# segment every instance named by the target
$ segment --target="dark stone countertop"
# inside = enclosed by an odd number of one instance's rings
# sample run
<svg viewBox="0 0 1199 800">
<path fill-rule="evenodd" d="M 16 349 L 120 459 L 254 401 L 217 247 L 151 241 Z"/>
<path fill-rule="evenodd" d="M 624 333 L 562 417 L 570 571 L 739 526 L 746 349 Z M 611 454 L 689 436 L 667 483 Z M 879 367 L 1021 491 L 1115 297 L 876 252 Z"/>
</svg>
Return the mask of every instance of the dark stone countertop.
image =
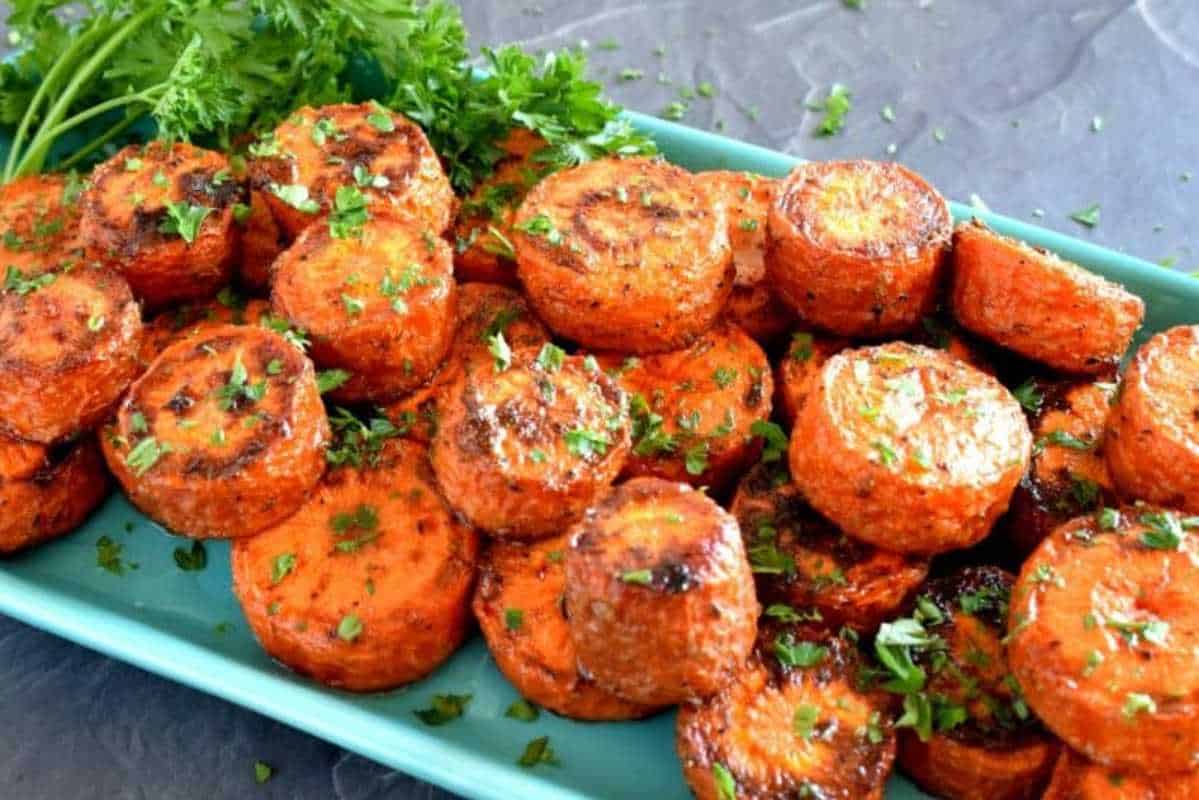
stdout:
<svg viewBox="0 0 1199 800">
<path fill-rule="evenodd" d="M 852 11 L 839 0 L 604 2 L 585 0 L 534 2 L 463 2 L 475 43 L 519 42 L 546 48 L 589 42 L 594 65 L 626 106 L 655 113 L 679 98 L 679 88 L 711 82 L 715 96 L 691 99 L 682 122 L 812 158 L 886 157 L 888 147 L 952 198 L 968 201 L 974 193 L 992 209 L 1153 260 L 1175 258 L 1177 270 L 1199 270 L 1192 210 L 1199 188 L 1199 6 L 1186 0 L 869 0 L 864 11 Z M 338 798 L 342 800 L 439 800 L 449 795 L 245 710 L 103 657 L 0 616 L 0 794 L 13 800 L 62 800 L 66 798 Z M 822 140 L 811 133 L 819 117 L 803 105 L 824 96 L 833 83 L 845 84 L 854 96 L 844 132 Z M 1092 230 L 1073 222 L 1068 215 L 1093 203 L 1101 204 L 1101 222 Z M 263 787 L 252 782 L 256 758 L 276 766 L 275 778 Z M 624 68 L 644 70 L 640 80 L 620 80 Z M 889 104 L 895 120 L 887 123 L 879 112 Z"/>
</svg>

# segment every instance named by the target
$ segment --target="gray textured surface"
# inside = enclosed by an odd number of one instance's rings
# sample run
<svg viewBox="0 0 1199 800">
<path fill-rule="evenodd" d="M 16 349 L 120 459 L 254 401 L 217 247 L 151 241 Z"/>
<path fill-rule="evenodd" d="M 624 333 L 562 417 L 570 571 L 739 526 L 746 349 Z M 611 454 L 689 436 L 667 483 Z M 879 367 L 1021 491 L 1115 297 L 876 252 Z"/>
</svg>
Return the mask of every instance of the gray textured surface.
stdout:
<svg viewBox="0 0 1199 800">
<path fill-rule="evenodd" d="M 685 123 L 727 134 L 811 158 L 883 157 L 892 142 L 898 158 L 923 173 L 948 196 L 966 201 L 974 192 L 993 209 L 1151 259 L 1176 258 L 1178 269 L 1199 270 L 1193 209 L 1199 181 L 1199 3 L 1186 0 L 867 0 L 866 11 L 849 11 L 840 0 L 787 0 L 618 3 L 581 0 L 536 3 L 499 1 L 463 3 L 477 44 L 515 40 L 546 48 L 589 41 L 594 63 L 619 99 L 631 108 L 655 112 L 679 98 L 678 88 L 712 82 L 716 96 L 691 100 Z M 348 800 L 449 798 L 444 793 L 249 712 L 138 671 L 0 616 L 0 796 L 10 800 L 71 800 L 75 798 L 336 798 Z M 822 140 L 811 135 L 818 116 L 803 108 L 836 81 L 852 89 L 854 106 L 842 135 Z M 1096 202 L 1102 205 L 1101 223 L 1092 231 L 1069 220 L 1070 213 Z M 258 758 L 276 766 L 276 777 L 264 787 L 253 784 L 253 762 Z M 617 74 L 626 67 L 645 70 L 641 80 L 621 81 Z M 895 123 L 885 122 L 878 113 L 886 104 L 894 107 Z M 1103 117 L 1103 131 L 1090 130 L 1095 116 Z"/>
</svg>

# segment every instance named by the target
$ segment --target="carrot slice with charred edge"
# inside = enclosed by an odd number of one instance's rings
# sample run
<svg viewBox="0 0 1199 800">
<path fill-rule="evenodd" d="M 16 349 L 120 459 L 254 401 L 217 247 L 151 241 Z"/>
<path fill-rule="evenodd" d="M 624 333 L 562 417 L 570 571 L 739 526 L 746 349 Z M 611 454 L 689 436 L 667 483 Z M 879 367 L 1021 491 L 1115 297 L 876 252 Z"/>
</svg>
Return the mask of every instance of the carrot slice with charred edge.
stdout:
<svg viewBox="0 0 1199 800">
<path fill-rule="evenodd" d="M 235 593 L 255 634 L 270 655 L 299 672 L 325 684 L 352 691 L 380 691 L 409 683 L 427 675 L 448 658 L 464 640 L 469 628 L 469 604 L 479 547 L 478 534 L 456 520 L 436 490 L 423 445 L 397 439 L 386 443 L 373 467 L 332 470 L 294 516 L 254 537 L 236 542 L 231 553 Z"/>
<path fill-rule="evenodd" d="M 523 697 L 562 716 L 586 720 L 619 720 L 640 718 L 656 712 L 660 708 L 625 701 L 599 688 L 579 672 L 562 598 L 566 580 L 563 564 L 568 542 L 565 535 L 528 544 L 495 542 L 486 550 L 472 606 L 496 665 Z"/>
<path fill-rule="evenodd" d="M 333 207 L 338 187 L 355 186 L 367 196 L 371 210 L 384 207 L 411 218 L 438 237 L 450 224 L 456 200 L 437 156 L 422 130 L 410 120 L 375 103 L 304 107 L 294 112 L 272 132 L 250 147 L 249 171 L 251 188 L 262 192 L 284 234 L 294 238 Z"/>
<path fill-rule="evenodd" d="M 165 349 L 122 399 L 115 422 L 105 428 L 102 443 L 107 463 L 133 503 L 148 516 L 176 532 L 199 538 L 222 538 L 252 535 L 296 512 L 325 469 L 324 448 L 330 433 L 311 362 L 281 336 L 258 327 L 229 325 L 178 341 Z"/>
<path fill-rule="evenodd" d="M 409 220 L 375 214 L 363 224 L 357 235 L 336 238 L 328 225 L 311 226 L 276 262 L 271 304 L 277 313 L 311 334 L 311 356 L 320 367 L 349 370 L 350 379 L 330 394 L 338 402 L 387 402 L 417 388 L 431 376 L 448 352 L 454 329 L 456 289 L 449 246 Z"/>
<path fill-rule="evenodd" d="M 809 394 L 794 425 L 790 442 L 790 474 L 814 508 L 851 536 L 893 551 L 934 554 L 972 545 L 984 538 L 1006 506 L 1028 463 L 1032 438 L 1019 404 L 997 380 L 940 351 L 899 342 L 842 352 L 831 357 L 809 384 Z"/>
<path fill-rule="evenodd" d="M 88 265 L 61 272 L 46 272 L 8 282 L 0 294 L 0 385 L 0 429 L 12 437 L 45 443 L 62 440 L 91 429 L 107 416 L 139 370 L 137 356 L 142 334 L 140 311 L 125 281 L 118 274 L 102 267 Z"/>
<path fill-rule="evenodd" d="M 1125 375 L 1118 400 L 1108 420 L 1105 441 L 1105 461 L 1118 488 L 1126 497 L 1199 512 L 1199 326 L 1177 326 L 1154 336 L 1139 349 Z"/>
<path fill-rule="evenodd" d="M 170 145 L 157 141 L 141 146 L 127 146 L 94 170 L 90 184 L 81 196 L 80 236 L 90 256 L 121 272 L 138 298 L 153 309 L 177 302 L 207 299 L 230 280 L 237 250 L 232 209 L 245 199 L 245 186 L 231 175 L 230 163 L 224 155 L 179 142 Z"/>
<path fill-rule="evenodd" d="M 274 219 L 268 202 L 263 192 L 255 190 L 249 193 L 249 213 L 236 227 L 239 244 L 238 276 L 242 285 L 252 292 L 268 293 L 272 282 L 274 261 L 292 242 Z"/>
<path fill-rule="evenodd" d="M 803 330 L 797 330 L 792 333 L 790 343 L 786 352 L 779 361 L 775 373 L 776 398 L 775 403 L 787 425 L 792 426 L 807 394 L 809 378 L 820 373 L 827 359 L 850 346 L 849 340 L 837 337 L 829 337 Z"/>
<path fill-rule="evenodd" d="M 12 553 L 39 544 L 70 532 L 80 525 L 109 493 L 110 481 L 94 437 L 89 437 L 51 451 L 41 446 L 0 439 L 0 555 Z"/>
<path fill-rule="evenodd" d="M 1066 373 L 1102 374 L 1120 359 L 1144 316 L 1143 302 L 1124 288 L 1045 251 L 995 233 L 978 220 L 959 225 L 954 235 L 953 279 L 951 306 L 956 319 L 967 329 L 1006 348 Z"/>
<path fill-rule="evenodd" d="M 512 226 L 518 208 L 529 190 L 546 172 L 546 166 L 534 160 L 534 155 L 546 146 L 545 140 L 528 129 L 517 127 L 498 146 L 507 154 L 496 163 L 493 174 L 476 185 L 461 206 L 453 228 L 455 247 L 455 275 L 461 282 L 473 281 L 516 286 L 517 282 Z"/>
<path fill-rule="evenodd" d="M 893 615 L 927 575 L 929 565 L 926 559 L 889 552 L 848 538 L 806 504 L 797 487 L 769 465 L 761 464 L 753 467 L 740 483 L 729 510 L 738 520 L 760 595 L 768 602 L 784 602 L 809 613 L 813 609 L 833 631 L 844 624 L 861 633 L 872 633 L 883 619 Z"/>
<path fill-rule="evenodd" d="M 770 418 L 773 388 L 770 365 L 760 345 L 737 327 L 721 320 L 684 350 L 631 358 L 615 354 L 600 354 L 598 361 L 628 393 L 634 425 L 634 448 L 622 474 L 627 477 L 651 476 L 709 486 L 718 493 L 735 481 L 739 473 L 757 458 L 761 444 L 752 434 L 753 424 Z"/>
<path fill-rule="evenodd" d="M 1077 383 L 1071 382 L 1052 387 L 1045 395 L 1040 411 L 1033 418 L 1034 447 L 1031 465 L 1013 496 L 1010 512 L 1002 526 L 1020 561 L 1026 558 L 1052 530 L 1076 516 L 1094 511 L 1115 501 L 1114 489 L 1104 458 L 1104 427 L 1117 391 L 1116 383 Z"/>
<path fill-rule="evenodd" d="M 952 224 L 947 203 L 922 177 L 898 164 L 859 160 L 799 164 L 781 184 L 769 213 L 766 258 L 768 277 L 777 294 L 798 313 L 803 322 L 842 336 L 876 337 L 908 331 L 933 309 L 946 265 Z"/>
<path fill-rule="evenodd" d="M 255 299 L 247 300 L 231 293 L 221 295 L 215 300 L 200 304 L 179 306 L 172 310 L 161 312 L 145 325 L 139 357 L 139 361 L 145 368 L 168 346 L 179 340 L 227 325 L 258 325 L 263 317 L 270 314 L 270 305 L 266 301 Z"/>
<path fill-rule="evenodd" d="M 452 506 L 476 527 L 497 536 L 532 540 L 562 533 L 603 493 L 619 473 L 630 447 L 626 397 L 616 384 L 580 356 L 568 356 L 549 344 L 541 350 L 521 350 L 491 364 L 475 364 L 473 369 L 465 369 L 445 391 L 440 402 L 441 424 L 432 442 L 431 459 L 443 492 Z"/>
<path fill-rule="evenodd" d="M 79 238 L 79 215 L 78 194 L 83 184 L 59 175 L 33 175 L 16 179 L 0 187 L 0 251 L 5 271 L 16 270 L 24 274 L 36 274 L 78 261 L 83 251 Z"/>
<path fill-rule="evenodd" d="M 549 340 L 549 332 L 535 315 L 523 295 L 508 287 L 487 283 L 473 282 L 458 285 L 456 330 L 449 355 L 432 378 L 421 388 L 385 408 L 387 417 L 405 430 L 408 437 L 427 443 L 431 441 L 439 426 L 438 402 L 444 390 L 456 380 L 464 369 L 489 368 L 495 360 L 489 349 L 491 338 L 500 333 L 511 350 L 538 349 Z"/>
<path fill-rule="evenodd" d="M 1014 673 L 1034 711 L 1070 746 L 1091 759 L 1121 769 L 1152 774 L 1195 770 L 1199 745 L 1199 661 L 1195 657 L 1199 633 L 1199 541 L 1191 531 L 1199 521 L 1149 506 L 1129 506 L 1075 519 L 1056 529 L 1026 561 L 1013 595 L 1009 655 Z"/>
<path fill-rule="evenodd" d="M 884 694 L 857 689 L 857 676 L 860 664 L 855 648 L 839 638 L 813 637 L 791 631 L 777 633 L 791 648 L 804 647 L 805 660 L 786 667 L 767 644 L 739 668 L 732 681 L 713 698 L 680 707 L 676 727 L 676 745 L 687 783 L 698 800 L 769 800 L 807 797 L 846 800 L 882 800 L 895 753 L 895 733 L 887 722 L 890 704 Z"/>
<path fill-rule="evenodd" d="M 571 532 L 571 545 L 566 557 L 566 610 L 581 671 L 600 687 L 630 701 L 658 706 L 696 700 L 718 692 L 740 669 L 753 644 L 759 607 L 754 595 L 752 577 L 735 519 L 703 494 L 688 486 L 653 478 L 636 478 L 617 487 L 603 500 L 591 507 Z"/>
<path fill-rule="evenodd" d="M 788 329 L 794 316 L 790 309 L 777 298 L 767 282 L 764 256 L 768 213 L 778 181 L 746 172 L 725 171 L 697 173 L 695 180 L 711 194 L 714 201 L 724 205 L 729 239 L 732 248 L 735 271 L 734 286 L 725 310 L 726 317 L 762 344 L 770 342 Z"/>
<path fill-rule="evenodd" d="M 1199 800 L 1199 773 L 1193 772 L 1152 777 L 1122 772 L 1090 761 L 1068 748 L 1064 748 L 1042 800 Z"/>
<path fill-rule="evenodd" d="M 519 277 L 538 314 L 554 332 L 589 348 L 643 354 L 685 348 L 713 323 L 727 302 L 734 275 L 723 207 L 715 203 L 689 172 L 661 161 L 637 158 L 598 160 L 548 176 L 531 190 L 517 213 L 514 232 Z"/>
<path fill-rule="evenodd" d="M 966 568 L 928 583 L 916 601 L 915 613 L 932 645 L 915 653 L 912 659 L 927 675 L 921 695 L 929 705 L 929 720 L 917 721 L 915 726 L 899 728 L 899 765 L 924 789 L 947 800 L 1020 800 L 1039 797 L 1056 759 L 1059 745 L 1030 713 L 1009 669 L 1004 642 L 1013 575 L 994 567 Z"/>
</svg>

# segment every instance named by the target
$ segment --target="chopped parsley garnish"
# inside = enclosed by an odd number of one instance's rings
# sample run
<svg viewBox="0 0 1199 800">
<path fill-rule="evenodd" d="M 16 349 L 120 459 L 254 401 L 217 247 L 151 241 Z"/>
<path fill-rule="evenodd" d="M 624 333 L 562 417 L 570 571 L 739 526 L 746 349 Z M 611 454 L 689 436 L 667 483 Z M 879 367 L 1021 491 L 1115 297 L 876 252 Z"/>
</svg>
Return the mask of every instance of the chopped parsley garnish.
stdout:
<svg viewBox="0 0 1199 800">
<path fill-rule="evenodd" d="M 560 764 L 549 742 L 548 735 L 531 740 L 526 746 L 522 754 L 517 760 L 517 764 L 522 767 L 529 768 L 542 764 L 553 766 L 559 766 Z"/>
<path fill-rule="evenodd" d="M 504 611 L 505 626 L 507 630 L 513 632 L 518 630 L 523 626 L 524 612 L 520 609 L 509 608 Z"/>
<path fill-rule="evenodd" d="M 268 764 L 260 760 L 254 761 L 254 772 L 255 782 L 260 785 L 268 782 L 272 777 L 274 773 L 274 769 Z"/>
<path fill-rule="evenodd" d="M 389 133 L 395 131 L 395 126 L 394 121 L 389 113 L 383 108 L 376 103 L 375 108 L 367 117 L 368 123 L 377 130 L 383 133 Z"/>
<path fill-rule="evenodd" d="M 522 698 L 513 702 L 508 708 L 505 713 L 505 717 L 511 718 L 523 722 L 531 722 L 535 721 L 539 718 L 540 714 L 538 707 L 526 700 Z"/>
<path fill-rule="evenodd" d="M 812 111 L 824 112 L 824 116 L 815 130 L 815 135 L 819 137 L 828 137 L 839 133 L 844 127 L 846 114 L 852 109 L 851 94 L 845 85 L 835 83 L 831 87 L 826 98 L 819 102 L 808 104 L 807 108 Z"/>
<path fill-rule="evenodd" d="M 153 437 L 146 437 L 139 441 L 126 455 L 125 462 L 132 469 L 137 477 L 141 477 L 147 472 L 165 455 L 173 451 L 169 443 L 160 443 Z"/>
<path fill-rule="evenodd" d="M 345 384 L 351 376 L 351 373 L 342 369 L 330 369 L 321 371 L 317 373 L 317 386 L 320 394 L 325 394 Z M 271 372 L 268 364 L 268 374 L 276 374 Z"/>
<path fill-rule="evenodd" d="M 269 187 L 269 191 L 287 205 L 304 213 L 311 214 L 317 213 L 320 209 L 319 203 L 310 197 L 308 187 L 300 184 L 282 185 L 273 182 Z"/>
<path fill-rule="evenodd" d="M 707 441 L 700 441 L 687 448 L 684 452 L 684 466 L 688 474 L 695 476 L 701 475 L 708 469 L 709 445 Z"/>
<path fill-rule="evenodd" d="M 776 657 L 783 666 L 806 669 L 817 665 L 822 662 L 829 652 L 827 647 L 808 641 L 796 641 L 789 633 L 776 638 L 773 646 Z"/>
<path fill-rule="evenodd" d="M 727 367 L 717 367 L 713 374 L 713 379 L 719 388 L 723 389 L 727 388 L 734 383 L 737 377 L 737 370 Z"/>
<path fill-rule="evenodd" d="M 801 613 L 791 606 L 783 603 L 774 603 L 767 607 L 764 612 L 765 616 L 787 623 L 796 623 L 809 621 L 820 622 L 823 618 L 817 609 Z"/>
<path fill-rule="evenodd" d="M 1147 528 L 1138 538 L 1141 544 L 1152 549 L 1175 550 L 1181 545 L 1184 534 L 1184 527 L 1175 514 L 1167 511 L 1142 514 L 1138 520 Z"/>
<path fill-rule="evenodd" d="M 796 569 L 794 558 L 790 555 L 779 550 L 777 540 L 777 528 L 767 523 L 763 523 L 758 525 L 754 540 L 748 551 L 748 556 L 752 571 L 759 574 L 793 574 Z"/>
<path fill-rule="evenodd" d="M 883 441 L 874 441 L 871 446 L 878 452 L 882 466 L 889 466 L 894 464 L 899 458 L 893 449 Z"/>
<path fill-rule="evenodd" d="M 1133 721 L 1140 713 L 1156 713 L 1157 709 L 1156 703 L 1152 697 L 1146 694 L 1145 693 L 1133 693 L 1128 693 L 1122 710 L 1122 714 L 1126 720 Z"/>
<path fill-rule="evenodd" d="M 214 209 L 190 203 L 176 203 L 166 200 L 165 205 L 166 215 L 159 224 L 159 231 L 166 234 L 178 235 L 188 244 L 193 243 L 198 235 L 199 229 L 203 221 Z"/>
<path fill-rule="evenodd" d="M 1082 439 L 1066 431 L 1060 430 L 1055 430 L 1039 438 L 1035 445 L 1035 450 L 1038 452 L 1048 445 L 1064 447 L 1069 449 L 1081 451 L 1089 451 L 1095 447 L 1095 442 Z"/>
<path fill-rule="evenodd" d="M 489 337 L 488 344 L 488 350 L 493 357 L 494 361 L 494 367 L 496 372 L 502 372 L 508 368 L 511 364 L 512 352 L 501 331 Z"/>
<path fill-rule="evenodd" d="M 611 443 L 608 437 L 603 433 L 581 428 L 575 428 L 565 433 L 564 438 L 568 451 L 579 458 L 589 458 L 596 455 L 603 456 L 606 452 Z"/>
<path fill-rule="evenodd" d="M 89 316 L 86 324 L 89 331 L 94 332 L 98 332 L 103 328 L 105 321 L 104 316 L 98 313 Z"/>
<path fill-rule="evenodd" d="M 620 576 L 620 580 L 625 583 L 635 584 L 645 586 L 652 585 L 653 577 L 652 569 L 641 569 L 622 572 Z"/>
<path fill-rule="evenodd" d="M 329 464 L 335 466 L 350 465 L 358 468 L 364 465 L 373 466 L 377 464 L 379 455 L 386 440 L 401 435 L 407 431 L 407 426 L 398 427 L 385 417 L 371 417 L 368 422 L 364 422 L 344 408 L 337 407 L 329 416 L 329 421 L 334 433 L 334 442 L 326 451 L 326 459 Z"/>
<path fill-rule="evenodd" d="M 337 628 L 337 634 L 340 639 L 347 642 L 354 642 L 362 633 L 364 629 L 363 625 L 359 617 L 354 614 L 347 614 L 340 621 Z"/>
<path fill-rule="evenodd" d="M 745 218 L 739 221 L 738 226 L 740 230 L 747 232 L 753 232 L 757 230 L 759 226 L 757 219 Z"/>
<path fill-rule="evenodd" d="M 717 796 L 718 800 L 737 800 L 737 784 L 731 773 L 726 766 L 719 762 L 714 762 L 712 766 L 713 781 L 716 788 Z"/>
<path fill-rule="evenodd" d="M 760 460 L 764 463 L 771 463 L 779 461 L 786 455 L 788 447 L 788 437 L 781 427 L 777 423 L 761 420 L 755 420 L 751 426 L 751 434 L 764 440 L 764 445 Z"/>
<path fill-rule="evenodd" d="M 174 560 L 179 569 L 186 571 L 200 571 L 206 568 L 207 562 L 207 554 L 203 543 L 199 541 L 193 541 L 190 548 L 176 547 L 173 553 Z"/>
<path fill-rule="evenodd" d="M 472 699 L 472 694 L 436 694 L 432 697 L 430 708 L 413 711 L 415 715 L 425 724 L 431 726 L 440 726 L 461 717 Z"/>
<path fill-rule="evenodd" d="M 262 400 L 267 390 L 267 383 L 265 379 L 252 384 L 248 383 L 248 374 L 242 361 L 241 354 L 237 352 L 227 382 L 217 390 L 216 395 L 219 408 L 224 411 L 233 411 Z"/>
<path fill-rule="evenodd" d="M 340 296 L 345 312 L 350 316 L 356 316 L 362 313 L 365 309 L 365 300 L 342 292 Z"/>
<path fill-rule="evenodd" d="M 58 276 L 51 272 L 28 276 L 15 266 L 10 265 L 7 269 L 4 285 L 4 290 L 21 296 L 27 295 L 37 290 L 52 285 Z"/>
<path fill-rule="evenodd" d="M 297 559 L 294 553 L 287 552 L 276 555 L 272 562 L 272 568 L 271 579 L 272 585 L 277 585 L 283 581 L 294 569 L 297 563 Z"/>
<path fill-rule="evenodd" d="M 372 505 L 361 504 L 352 512 L 339 512 L 330 517 L 330 527 L 336 536 L 350 538 L 343 538 L 335 544 L 335 550 L 344 553 L 353 553 L 378 538 L 378 512 Z"/>
<path fill-rule="evenodd" d="M 120 576 L 124 574 L 126 567 L 136 569 L 137 565 L 133 563 L 128 564 L 122 559 L 123 545 L 106 536 L 101 536 L 96 543 L 96 562 L 98 566 L 111 573 Z"/>
<path fill-rule="evenodd" d="M 1034 379 L 1030 378 L 1011 392 L 1026 412 L 1035 413 L 1039 412 L 1044 401 L 1044 394 L 1037 390 L 1037 385 Z"/>
<path fill-rule="evenodd" d="M 565 356 L 565 350 L 547 341 L 542 347 L 537 358 L 537 363 L 547 372 L 556 372 L 562 367 Z"/>
<path fill-rule="evenodd" d="M 643 395 L 638 393 L 632 395 L 630 402 L 630 414 L 633 425 L 632 435 L 634 443 L 633 453 L 640 456 L 651 456 L 673 452 L 677 447 L 677 442 L 674 436 L 666 432 L 663 427 L 664 420 L 662 416 L 652 411 Z"/>
<path fill-rule="evenodd" d="M 368 202 L 367 196 L 355 186 L 341 186 L 337 189 L 328 221 L 330 236 L 340 239 L 361 236 L 363 227 L 370 218 L 367 208 Z"/>
<path fill-rule="evenodd" d="M 793 718 L 793 725 L 795 732 L 798 736 L 806 741 L 810 741 L 815 731 L 815 726 L 819 719 L 819 709 L 815 706 L 807 704 L 801 704 L 796 708 Z"/>
<path fill-rule="evenodd" d="M 1083 225 L 1092 228 L 1099 224 L 1101 208 L 1099 203 L 1095 203 L 1070 215 L 1070 219 Z"/>
<path fill-rule="evenodd" d="M 554 246 L 561 245 L 562 235 L 555 227 L 551 219 L 543 214 L 538 214 L 520 223 L 513 225 L 513 229 L 533 236 L 541 236 L 550 244 Z"/>
</svg>

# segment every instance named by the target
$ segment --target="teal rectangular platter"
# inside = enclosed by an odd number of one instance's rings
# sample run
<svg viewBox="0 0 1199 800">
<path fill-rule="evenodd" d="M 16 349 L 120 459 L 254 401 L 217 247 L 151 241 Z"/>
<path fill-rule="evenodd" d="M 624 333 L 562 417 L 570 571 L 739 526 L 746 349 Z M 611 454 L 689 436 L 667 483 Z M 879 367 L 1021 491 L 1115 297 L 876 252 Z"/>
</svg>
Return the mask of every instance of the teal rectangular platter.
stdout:
<svg viewBox="0 0 1199 800">
<path fill-rule="evenodd" d="M 176 567 L 172 551 L 183 543 L 142 516 L 117 493 L 81 529 L 58 541 L 0 563 L 0 612 L 183 684 L 216 695 L 469 798 L 480 800 L 581 800 L 585 798 L 680 800 L 689 797 L 673 748 L 673 713 L 636 723 L 586 724 L 544 714 L 532 724 L 503 717 L 517 695 L 497 670 L 478 635 L 430 678 L 397 691 L 363 697 L 324 688 L 294 675 L 268 658 L 256 644 L 231 592 L 227 544 L 209 543 L 209 564 L 203 572 L 183 572 Z M 1147 314 L 1141 337 L 1170 326 L 1199 319 L 1199 281 L 1137 259 L 1006 218 L 954 204 L 956 217 L 980 216 L 999 231 L 1046 248 L 1121 283 L 1146 300 Z M 667 159 L 693 170 L 736 169 L 781 176 L 799 160 L 783 154 L 637 114 L 629 114 L 633 123 L 653 136 Z M 419 722 L 412 711 L 427 706 L 434 693 L 473 694 L 463 718 L 434 729 Z M 529 739 L 548 735 L 561 765 L 524 769 L 515 764 Z M 103 535 L 121 544 L 129 569 L 119 577 L 97 566 L 96 541 Z M 910 800 L 926 797 L 898 776 L 889 784 L 888 800 Z"/>
</svg>

